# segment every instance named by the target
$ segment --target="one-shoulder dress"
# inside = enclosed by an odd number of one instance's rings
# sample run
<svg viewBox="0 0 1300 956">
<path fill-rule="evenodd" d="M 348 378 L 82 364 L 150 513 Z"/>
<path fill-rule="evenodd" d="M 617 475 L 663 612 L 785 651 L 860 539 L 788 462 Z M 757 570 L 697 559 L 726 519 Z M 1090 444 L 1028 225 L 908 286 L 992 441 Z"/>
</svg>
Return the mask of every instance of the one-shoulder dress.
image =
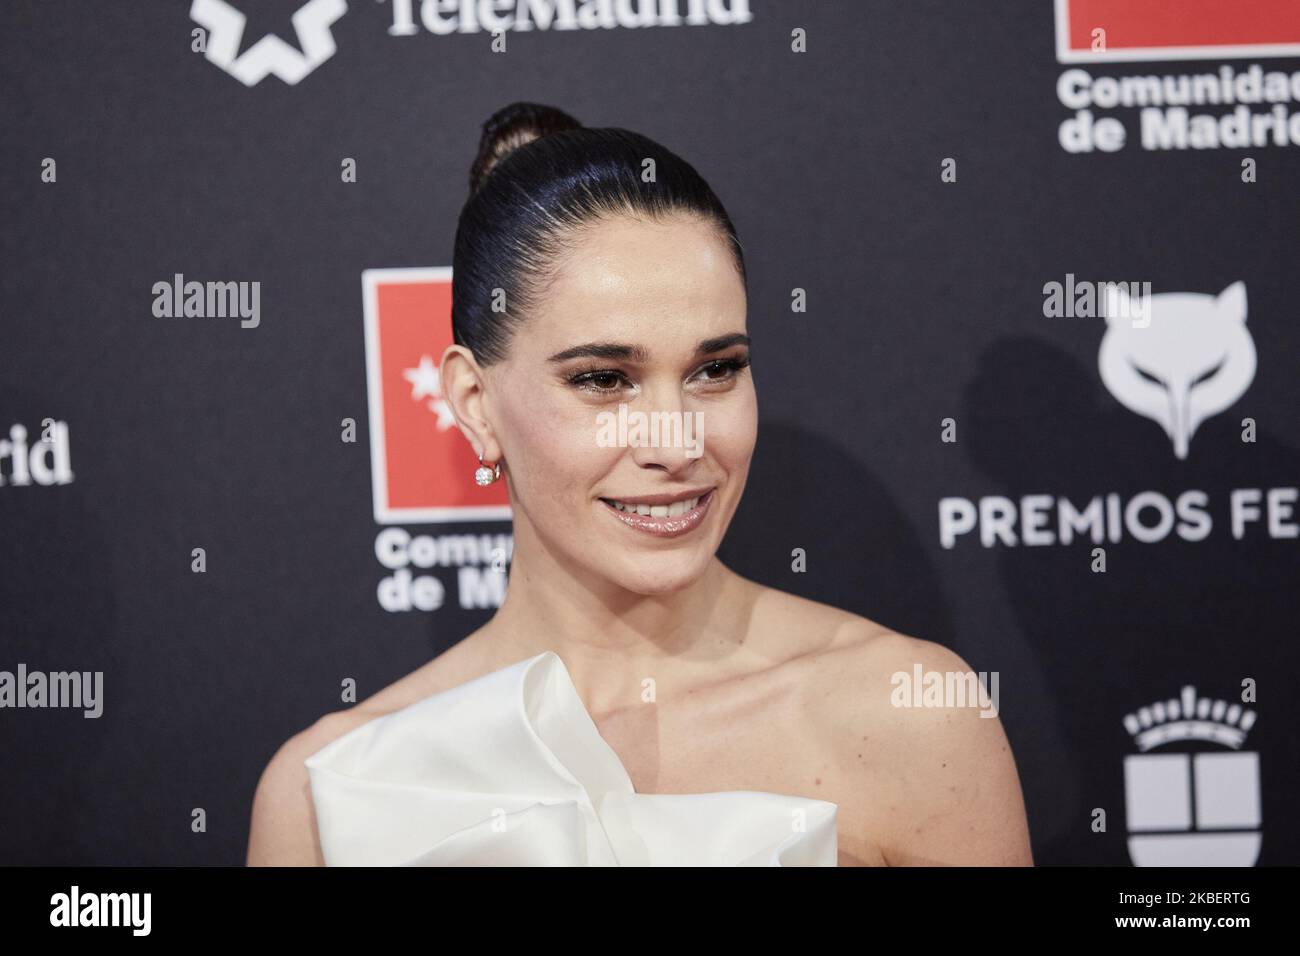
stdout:
<svg viewBox="0 0 1300 956">
<path fill-rule="evenodd" d="M 617 754 L 600 735 L 558 654 L 548 651 L 441 692 L 353 729 L 306 759 L 322 854 L 327 866 L 837 866 L 836 803 L 755 790 L 662 795 L 637 793 Z"/>
</svg>

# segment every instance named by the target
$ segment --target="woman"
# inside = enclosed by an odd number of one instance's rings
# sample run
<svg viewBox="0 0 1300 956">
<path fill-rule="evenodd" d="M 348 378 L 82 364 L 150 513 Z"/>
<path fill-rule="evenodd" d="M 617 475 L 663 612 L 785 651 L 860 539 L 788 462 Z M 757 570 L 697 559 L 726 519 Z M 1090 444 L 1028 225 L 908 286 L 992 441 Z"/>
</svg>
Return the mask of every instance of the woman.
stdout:
<svg viewBox="0 0 1300 956">
<path fill-rule="evenodd" d="M 440 656 L 350 710 L 328 715 L 283 745 L 264 772 L 254 801 L 249 864 L 396 863 L 437 864 L 540 863 L 855 865 L 1033 865 L 1015 763 L 998 720 L 971 708 L 894 707 L 892 674 L 970 671 L 964 661 L 939 645 L 896 634 L 864 618 L 756 584 L 730 571 L 715 557 L 746 483 L 758 425 L 755 385 L 750 369 L 744 263 L 736 231 L 718 199 L 693 167 L 651 140 L 621 129 L 588 129 L 555 108 L 517 102 L 487 121 L 454 244 L 454 342 L 441 361 L 443 393 L 482 465 L 469 481 L 507 481 L 516 539 L 506 599 L 491 621 Z M 664 437 L 609 428 L 621 408 L 680 428 Z"/>
</svg>

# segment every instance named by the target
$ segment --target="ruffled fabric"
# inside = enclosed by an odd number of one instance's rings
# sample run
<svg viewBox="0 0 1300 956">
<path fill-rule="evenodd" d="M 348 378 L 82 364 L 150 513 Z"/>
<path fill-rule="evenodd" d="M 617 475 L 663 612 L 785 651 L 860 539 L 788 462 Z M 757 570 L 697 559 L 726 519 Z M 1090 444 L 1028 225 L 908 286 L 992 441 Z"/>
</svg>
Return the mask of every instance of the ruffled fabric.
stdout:
<svg viewBox="0 0 1300 956">
<path fill-rule="evenodd" d="M 439 693 L 356 728 L 306 759 L 323 857 L 330 866 L 837 866 L 836 803 L 753 790 L 691 794 L 638 794 L 616 753 L 599 734 L 558 655 L 549 651 Z"/>
</svg>

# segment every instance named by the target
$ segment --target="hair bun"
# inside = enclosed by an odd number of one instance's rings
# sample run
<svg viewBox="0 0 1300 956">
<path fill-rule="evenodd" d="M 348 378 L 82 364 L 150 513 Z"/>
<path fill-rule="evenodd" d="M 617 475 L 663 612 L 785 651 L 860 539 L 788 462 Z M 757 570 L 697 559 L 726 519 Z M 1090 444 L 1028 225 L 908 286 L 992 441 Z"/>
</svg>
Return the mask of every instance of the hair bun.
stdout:
<svg viewBox="0 0 1300 956">
<path fill-rule="evenodd" d="M 556 107 L 526 102 L 515 102 L 497 111 L 484 124 L 477 155 L 470 171 L 470 194 L 476 193 L 494 167 L 512 151 L 534 140 L 559 131 L 582 128 L 582 123 Z"/>
</svg>

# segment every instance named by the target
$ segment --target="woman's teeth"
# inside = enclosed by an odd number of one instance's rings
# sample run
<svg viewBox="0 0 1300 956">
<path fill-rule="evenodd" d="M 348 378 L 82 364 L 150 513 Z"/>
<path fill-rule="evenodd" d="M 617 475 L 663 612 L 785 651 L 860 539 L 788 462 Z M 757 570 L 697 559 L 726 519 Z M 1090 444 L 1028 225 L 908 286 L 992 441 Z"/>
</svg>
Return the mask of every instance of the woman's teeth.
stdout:
<svg viewBox="0 0 1300 956">
<path fill-rule="evenodd" d="M 607 499 L 612 506 L 618 510 L 626 512 L 655 517 L 672 517 L 679 516 L 695 508 L 700 500 L 700 496 L 666 505 L 655 505 L 623 503 L 612 499 Z"/>
</svg>

